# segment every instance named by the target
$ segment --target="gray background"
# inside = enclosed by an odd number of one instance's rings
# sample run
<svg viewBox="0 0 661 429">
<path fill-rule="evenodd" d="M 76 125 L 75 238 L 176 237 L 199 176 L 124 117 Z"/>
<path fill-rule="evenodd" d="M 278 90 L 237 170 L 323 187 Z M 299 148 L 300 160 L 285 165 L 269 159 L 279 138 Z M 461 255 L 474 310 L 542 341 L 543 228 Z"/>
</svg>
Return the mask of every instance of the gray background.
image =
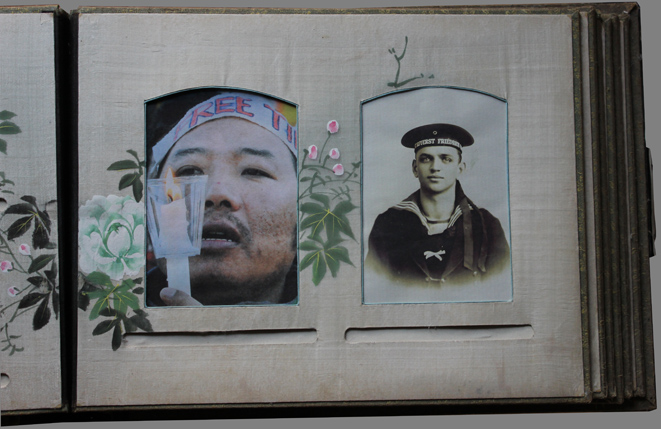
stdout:
<svg viewBox="0 0 661 429">
<path fill-rule="evenodd" d="M 638 429 L 657 428 L 661 419 L 661 414 L 658 410 L 650 413 L 609 413 L 485 415 L 382 417 L 298 419 L 258 420 L 173 421 L 168 422 L 158 421 L 158 412 L 154 412 L 154 421 L 117 423 L 98 422 L 90 423 L 64 423 L 29 426 L 35 428 L 74 428 L 111 429 L 126 427 L 144 429 L 171 429 L 184 427 L 188 429 L 217 428 L 266 428 L 273 429 L 322 428 L 351 428 L 356 427 L 372 429 L 417 428 L 474 428 L 513 429 L 533 427 L 537 429 L 577 428 L 588 429 L 634 428 Z M 60 0 L 59 5 L 69 12 L 80 5 L 97 6 L 237 7 L 286 7 L 303 8 L 308 7 L 327 8 L 451 5 L 520 4 L 544 4 L 552 0 L 507 0 L 336 0 L 331 1 L 315 0 L 149 0 Z M 658 71 L 661 66 L 661 26 L 658 22 L 661 18 L 661 3 L 657 0 L 638 0 L 642 13 L 642 39 L 644 66 L 646 129 L 647 145 L 651 148 L 653 159 L 661 161 L 661 123 L 659 116 L 661 109 L 661 75 Z M 657 374 L 661 374 L 661 290 L 659 285 L 661 278 L 661 255 L 652 259 L 652 272 L 656 362 Z M 656 212 L 661 214 L 661 173 L 658 169 L 655 176 L 656 202 Z M 26 5 L 42 3 L 40 1 L 0 0 L 1 5 Z M 661 250 L 661 238 L 657 243 L 657 249 Z M 588 4 L 596 1 L 583 1 Z"/>
</svg>

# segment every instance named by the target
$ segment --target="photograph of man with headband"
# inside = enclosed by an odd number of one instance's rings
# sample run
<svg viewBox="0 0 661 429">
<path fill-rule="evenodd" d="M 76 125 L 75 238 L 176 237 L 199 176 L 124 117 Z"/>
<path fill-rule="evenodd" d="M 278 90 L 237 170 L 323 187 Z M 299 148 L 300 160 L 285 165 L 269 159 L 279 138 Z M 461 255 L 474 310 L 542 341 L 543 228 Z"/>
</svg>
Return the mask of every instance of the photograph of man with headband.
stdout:
<svg viewBox="0 0 661 429">
<path fill-rule="evenodd" d="M 168 286 L 165 258 L 158 259 L 147 266 L 147 306 L 252 305 L 294 304 L 298 301 L 297 276 L 297 119 L 295 106 L 277 99 L 253 92 L 204 88 L 184 91 L 147 102 L 146 117 L 149 178 L 164 178 L 170 169 L 176 177 L 207 175 L 201 253 L 189 258 L 191 295 Z"/>
</svg>

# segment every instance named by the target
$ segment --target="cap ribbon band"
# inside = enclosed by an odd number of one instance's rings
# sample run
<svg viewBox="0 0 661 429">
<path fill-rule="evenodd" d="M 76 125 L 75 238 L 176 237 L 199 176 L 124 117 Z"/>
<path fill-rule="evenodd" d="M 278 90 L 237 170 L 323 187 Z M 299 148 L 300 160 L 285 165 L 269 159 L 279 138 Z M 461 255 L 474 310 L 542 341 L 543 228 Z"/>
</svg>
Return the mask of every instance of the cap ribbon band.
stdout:
<svg viewBox="0 0 661 429">
<path fill-rule="evenodd" d="M 457 141 L 452 139 L 444 138 L 432 138 L 430 139 L 426 139 L 416 142 L 413 149 L 417 149 L 420 147 L 430 145 L 443 145 L 455 147 L 460 150 L 462 150 L 462 145 Z"/>
</svg>

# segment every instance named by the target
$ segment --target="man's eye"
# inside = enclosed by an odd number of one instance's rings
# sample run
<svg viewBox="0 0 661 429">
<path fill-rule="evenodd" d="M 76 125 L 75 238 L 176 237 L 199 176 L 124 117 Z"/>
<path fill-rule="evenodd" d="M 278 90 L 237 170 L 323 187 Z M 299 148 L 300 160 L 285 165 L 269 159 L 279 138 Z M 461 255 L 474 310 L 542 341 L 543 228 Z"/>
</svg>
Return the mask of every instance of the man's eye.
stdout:
<svg viewBox="0 0 661 429">
<path fill-rule="evenodd" d="M 195 176 L 204 175 L 204 174 L 203 170 L 198 167 L 194 166 L 184 166 L 177 169 L 177 170 L 175 174 L 177 177 L 188 176 Z"/>
<path fill-rule="evenodd" d="M 450 157 L 443 157 L 443 161 L 446 163 L 450 163 L 454 160 Z"/>
<path fill-rule="evenodd" d="M 273 178 L 273 176 L 267 172 L 263 170 L 256 168 L 247 168 L 242 171 L 242 175 L 247 176 L 262 177 Z"/>
</svg>

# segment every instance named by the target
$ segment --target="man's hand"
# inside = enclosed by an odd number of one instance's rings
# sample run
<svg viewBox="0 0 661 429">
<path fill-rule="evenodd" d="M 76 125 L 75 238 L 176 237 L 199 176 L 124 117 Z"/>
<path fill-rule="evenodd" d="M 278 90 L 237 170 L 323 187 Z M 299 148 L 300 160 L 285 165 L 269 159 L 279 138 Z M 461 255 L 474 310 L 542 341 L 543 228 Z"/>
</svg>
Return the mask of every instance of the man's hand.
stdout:
<svg viewBox="0 0 661 429">
<path fill-rule="evenodd" d="M 167 306 L 202 306 L 202 304 L 187 294 L 174 288 L 165 288 L 160 291 L 160 297 Z"/>
</svg>

